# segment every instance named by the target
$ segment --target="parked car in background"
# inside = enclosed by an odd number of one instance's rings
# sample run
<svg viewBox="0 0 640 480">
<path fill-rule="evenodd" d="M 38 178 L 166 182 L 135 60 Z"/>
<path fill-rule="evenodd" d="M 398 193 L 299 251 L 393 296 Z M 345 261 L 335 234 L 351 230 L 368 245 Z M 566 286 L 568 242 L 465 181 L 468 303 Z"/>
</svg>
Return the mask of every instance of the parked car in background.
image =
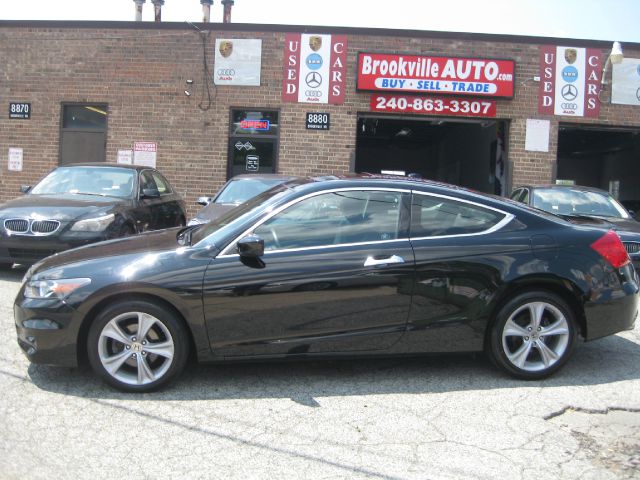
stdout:
<svg viewBox="0 0 640 480">
<path fill-rule="evenodd" d="M 205 206 L 197 214 L 194 218 L 189 221 L 188 225 L 199 225 L 213 220 L 242 203 L 275 186 L 295 179 L 298 177 L 275 174 L 241 174 L 230 179 L 220 190 L 214 197 L 199 197 L 198 203 Z"/>
<path fill-rule="evenodd" d="M 591 187 L 571 185 L 522 186 L 515 189 L 509 198 L 563 217 L 576 224 L 586 224 L 614 230 L 620 237 L 628 253 L 636 268 L 640 269 L 640 224 L 621 203 L 616 200 L 609 192 Z"/>
<path fill-rule="evenodd" d="M 161 173 L 149 167 L 99 163 L 101 164 L 76 164 L 57 167 L 33 187 L 25 186 L 21 188 L 25 195 L 0 205 L 0 265 L 6 268 L 15 263 L 32 263 L 52 254 L 75 247 L 103 240 L 132 235 L 146 231 L 184 225 L 186 216 L 184 202 Z"/>
<path fill-rule="evenodd" d="M 292 359 L 484 350 L 501 369 L 521 379 L 539 379 L 556 372 L 568 359 L 579 336 L 589 341 L 633 327 L 638 310 L 638 279 L 616 232 L 574 225 L 557 216 L 507 200 L 433 182 L 401 178 L 352 176 L 343 178 L 299 179 L 266 191 L 207 224 L 158 232 L 91 245 L 52 256 L 33 266 L 25 276 L 13 307 L 19 344 L 31 362 L 75 367 L 86 356 L 96 373 L 113 386 L 126 391 L 146 392 L 166 384 L 184 368 L 190 353 L 201 361 Z"/>
</svg>

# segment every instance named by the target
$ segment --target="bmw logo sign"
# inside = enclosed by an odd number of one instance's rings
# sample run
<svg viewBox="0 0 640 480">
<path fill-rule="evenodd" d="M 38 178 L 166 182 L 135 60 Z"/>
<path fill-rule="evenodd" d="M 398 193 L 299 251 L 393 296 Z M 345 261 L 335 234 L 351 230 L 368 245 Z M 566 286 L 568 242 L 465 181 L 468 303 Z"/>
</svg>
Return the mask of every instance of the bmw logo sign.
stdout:
<svg viewBox="0 0 640 480">
<path fill-rule="evenodd" d="M 567 82 L 571 83 L 576 81 L 578 77 L 578 70 L 573 66 L 570 65 L 565 67 L 562 71 L 562 77 L 565 82 Z"/>
<path fill-rule="evenodd" d="M 323 61 L 322 57 L 318 54 L 314 53 L 309 55 L 306 59 L 306 64 L 309 69 L 316 70 L 320 69 L 322 67 Z"/>
</svg>

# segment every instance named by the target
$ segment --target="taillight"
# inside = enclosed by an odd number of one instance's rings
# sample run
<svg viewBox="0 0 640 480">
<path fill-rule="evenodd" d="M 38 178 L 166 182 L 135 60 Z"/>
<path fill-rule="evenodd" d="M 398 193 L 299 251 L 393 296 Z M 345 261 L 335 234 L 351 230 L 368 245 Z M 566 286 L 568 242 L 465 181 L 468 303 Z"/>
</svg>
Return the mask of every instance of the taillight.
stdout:
<svg viewBox="0 0 640 480">
<path fill-rule="evenodd" d="M 616 269 L 628 264 L 630 260 L 625 248 L 617 233 L 610 229 L 608 232 L 592 244 L 591 247 L 613 266 Z"/>
</svg>

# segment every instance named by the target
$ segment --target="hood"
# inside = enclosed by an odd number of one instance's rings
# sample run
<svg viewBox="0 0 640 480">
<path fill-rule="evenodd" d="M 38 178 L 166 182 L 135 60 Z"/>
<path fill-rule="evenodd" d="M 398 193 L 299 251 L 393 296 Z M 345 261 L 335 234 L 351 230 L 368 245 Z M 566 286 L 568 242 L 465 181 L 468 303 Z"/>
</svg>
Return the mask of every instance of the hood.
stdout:
<svg viewBox="0 0 640 480">
<path fill-rule="evenodd" d="M 110 207 L 129 203 L 129 199 L 81 194 L 41 195 L 29 194 L 6 202 L 0 206 L 0 218 L 28 218 L 33 214 L 37 214 L 39 218 L 53 219 L 63 221 L 73 220 L 81 216 L 91 215 L 92 212 L 103 212 Z"/>
<path fill-rule="evenodd" d="M 236 204 L 231 204 L 211 203 L 202 209 L 197 213 L 196 218 L 202 221 L 199 223 L 205 223 L 218 218 L 227 212 L 231 210 L 237 206 Z"/>
<path fill-rule="evenodd" d="M 177 243 L 177 235 L 183 227 L 175 227 L 112 240 L 95 243 L 58 253 L 46 258 L 33 266 L 33 273 L 44 270 L 72 263 L 78 263 L 99 258 L 106 259 L 115 256 L 124 256 L 139 253 L 151 253 L 176 249 L 182 246 Z"/>
</svg>

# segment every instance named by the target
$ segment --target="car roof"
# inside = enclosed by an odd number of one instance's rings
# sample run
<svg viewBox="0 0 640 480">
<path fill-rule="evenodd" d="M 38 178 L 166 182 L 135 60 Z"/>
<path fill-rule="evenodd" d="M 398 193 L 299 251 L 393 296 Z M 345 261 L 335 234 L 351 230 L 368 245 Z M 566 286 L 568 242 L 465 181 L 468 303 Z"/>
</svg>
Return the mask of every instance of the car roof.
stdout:
<svg viewBox="0 0 640 480">
<path fill-rule="evenodd" d="M 234 176 L 229 180 L 244 179 L 276 179 L 285 181 L 290 180 L 294 180 L 302 177 L 294 175 L 290 175 L 270 173 L 252 173 L 250 174 L 239 174 Z"/>
<path fill-rule="evenodd" d="M 69 164 L 61 165 L 57 168 L 66 167 L 91 167 L 108 168 L 106 167 L 115 168 L 121 168 L 137 170 L 155 170 L 157 169 L 148 166 L 128 164 L 111 163 L 103 162 L 84 162 L 80 163 L 73 163 Z"/>
</svg>

